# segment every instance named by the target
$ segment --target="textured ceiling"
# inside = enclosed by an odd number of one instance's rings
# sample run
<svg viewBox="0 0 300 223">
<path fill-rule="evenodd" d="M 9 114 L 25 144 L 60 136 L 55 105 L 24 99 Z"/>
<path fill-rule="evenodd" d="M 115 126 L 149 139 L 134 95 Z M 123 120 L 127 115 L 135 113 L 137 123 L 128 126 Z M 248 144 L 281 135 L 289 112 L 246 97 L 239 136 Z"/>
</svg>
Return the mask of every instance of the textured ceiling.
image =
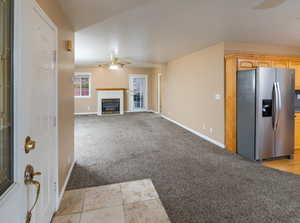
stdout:
<svg viewBox="0 0 300 223">
<path fill-rule="evenodd" d="M 130 58 L 138 64 L 147 66 L 152 64 L 163 63 L 175 58 L 195 51 L 221 41 L 232 41 L 262 43 L 296 46 L 300 47 L 300 0 L 289 0 L 275 8 L 264 10 L 254 10 L 255 6 L 260 4 L 263 0 L 143 0 L 59 0 L 63 8 L 76 30 L 75 39 L 76 61 L 77 65 L 91 65 L 108 59 L 111 52 L 115 52 L 117 56 Z"/>
</svg>

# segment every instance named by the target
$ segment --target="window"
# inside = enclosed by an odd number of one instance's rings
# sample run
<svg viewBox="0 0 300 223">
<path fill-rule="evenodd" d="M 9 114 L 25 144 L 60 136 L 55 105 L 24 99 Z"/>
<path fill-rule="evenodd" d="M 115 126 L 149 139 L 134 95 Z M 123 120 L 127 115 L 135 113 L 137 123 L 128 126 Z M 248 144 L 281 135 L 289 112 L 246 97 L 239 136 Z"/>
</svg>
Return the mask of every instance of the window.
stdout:
<svg viewBox="0 0 300 223">
<path fill-rule="evenodd" d="M 9 0 L 5 1 L 2 1 L 0 5 L 0 196 L 12 185 L 14 179 L 13 178 L 13 128 L 13 80 L 12 57 L 12 35 L 13 37 L 12 28 L 12 14 L 13 8 L 12 4 L 13 0 Z"/>
<path fill-rule="evenodd" d="M 74 77 L 74 93 L 75 97 L 90 97 L 91 95 L 91 74 L 81 73 L 76 73 Z"/>
</svg>

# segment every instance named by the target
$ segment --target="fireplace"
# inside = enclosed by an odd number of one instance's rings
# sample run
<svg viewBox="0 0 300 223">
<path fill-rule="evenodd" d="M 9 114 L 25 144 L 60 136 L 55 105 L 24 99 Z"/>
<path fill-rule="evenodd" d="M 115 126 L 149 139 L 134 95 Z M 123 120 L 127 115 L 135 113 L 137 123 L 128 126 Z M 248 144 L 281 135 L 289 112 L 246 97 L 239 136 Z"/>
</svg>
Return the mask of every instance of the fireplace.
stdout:
<svg viewBox="0 0 300 223">
<path fill-rule="evenodd" d="M 96 89 L 98 98 L 97 100 L 98 106 L 97 116 L 106 115 L 123 115 L 124 113 L 124 93 L 125 89 L 113 88 L 109 88 L 105 89 Z"/>
<path fill-rule="evenodd" d="M 120 99 L 102 99 L 102 114 L 120 114 Z"/>
</svg>

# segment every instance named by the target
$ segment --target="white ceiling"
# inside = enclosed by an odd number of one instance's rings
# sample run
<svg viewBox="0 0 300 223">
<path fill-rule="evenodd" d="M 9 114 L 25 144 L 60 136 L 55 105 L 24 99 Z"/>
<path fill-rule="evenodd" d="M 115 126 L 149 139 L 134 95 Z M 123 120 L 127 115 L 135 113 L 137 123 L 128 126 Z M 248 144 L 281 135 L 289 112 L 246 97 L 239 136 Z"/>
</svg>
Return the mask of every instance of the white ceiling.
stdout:
<svg viewBox="0 0 300 223">
<path fill-rule="evenodd" d="M 163 63 L 175 58 L 195 51 L 221 41 L 232 41 L 276 44 L 300 47 L 300 0 L 288 0 L 276 8 L 264 10 L 254 10 L 253 8 L 262 2 L 262 0 L 59 0 L 63 9 L 76 29 L 75 44 L 76 61 L 77 65 L 93 65 L 108 59 L 111 52 L 115 52 L 116 56 L 130 58 L 140 65 L 147 65 Z"/>
</svg>

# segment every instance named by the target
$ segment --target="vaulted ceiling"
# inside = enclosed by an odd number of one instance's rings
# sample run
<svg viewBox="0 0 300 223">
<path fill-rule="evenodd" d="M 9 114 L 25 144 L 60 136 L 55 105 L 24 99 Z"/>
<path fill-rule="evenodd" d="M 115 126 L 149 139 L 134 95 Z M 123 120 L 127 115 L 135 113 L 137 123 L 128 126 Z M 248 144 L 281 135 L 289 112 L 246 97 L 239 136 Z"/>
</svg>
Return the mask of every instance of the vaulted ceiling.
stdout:
<svg viewBox="0 0 300 223">
<path fill-rule="evenodd" d="M 62 7 L 75 28 L 76 32 L 75 36 L 76 64 L 81 65 L 94 65 L 101 61 L 108 60 L 109 55 L 113 52 L 119 57 L 124 57 L 132 59 L 138 64 L 147 66 L 166 62 L 172 59 L 195 51 L 221 41 L 232 41 L 276 44 L 300 47 L 300 0 L 289 0 L 272 9 L 254 9 L 264 0 L 134 0 L 59 0 Z"/>
</svg>

